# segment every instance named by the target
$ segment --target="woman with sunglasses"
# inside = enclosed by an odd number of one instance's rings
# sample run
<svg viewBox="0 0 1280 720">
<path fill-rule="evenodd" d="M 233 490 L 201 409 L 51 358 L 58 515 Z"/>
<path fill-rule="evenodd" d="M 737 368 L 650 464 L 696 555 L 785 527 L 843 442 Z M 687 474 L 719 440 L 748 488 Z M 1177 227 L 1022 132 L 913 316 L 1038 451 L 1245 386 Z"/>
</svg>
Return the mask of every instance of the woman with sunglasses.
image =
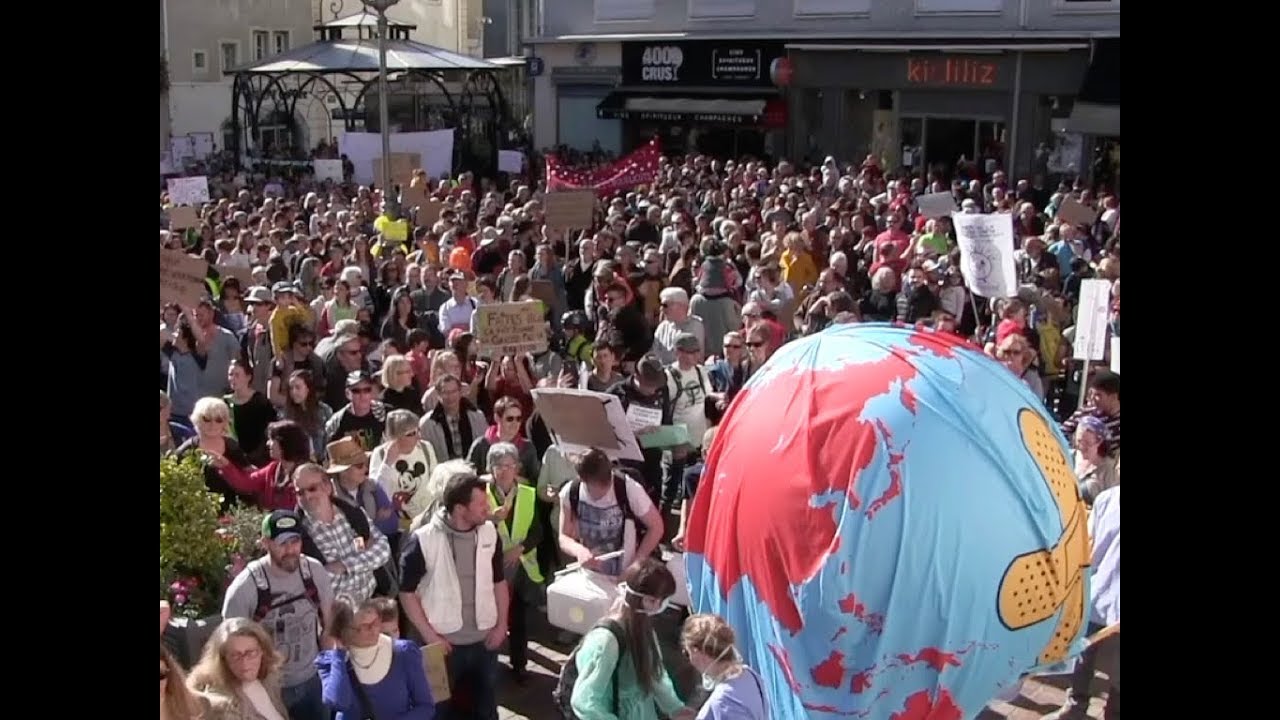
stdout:
<svg viewBox="0 0 1280 720">
<path fill-rule="evenodd" d="M 435 704 L 425 672 L 422 652 L 415 642 L 393 638 L 382 633 L 378 599 L 369 599 L 354 610 L 347 602 L 336 602 L 327 632 L 334 641 L 337 649 L 322 651 L 315 661 L 321 679 L 325 704 L 337 713 L 335 720 L 361 720 L 365 718 L 394 718 L 398 720 L 431 720 L 435 715 Z"/>
<path fill-rule="evenodd" d="M 480 474 L 491 473 L 487 459 L 489 449 L 494 443 L 503 442 L 514 444 L 518 448 L 521 468 L 519 476 L 528 479 L 538 477 L 541 468 L 536 449 L 523 435 L 525 415 L 519 400 L 510 396 L 499 397 L 494 405 L 493 424 L 488 427 L 483 437 L 478 438 L 473 442 L 467 457 Z"/>
<path fill-rule="evenodd" d="M 204 465 L 204 477 L 208 489 L 223 496 L 221 511 L 225 511 L 237 503 L 237 487 L 245 487 L 250 485 L 249 473 L 255 469 L 236 441 L 227 434 L 230 421 L 230 409 L 221 398 L 205 397 L 196 402 L 191 418 L 197 434 L 176 448 L 175 455 L 180 459 L 194 453 L 198 454 Z"/>
<path fill-rule="evenodd" d="M 578 675 L 569 702 L 575 715 L 582 720 L 596 720 L 615 717 L 621 720 L 657 720 L 660 712 L 674 720 L 692 720 L 696 711 L 685 706 L 677 695 L 671 678 L 666 670 L 652 619 L 668 608 L 676 588 L 675 579 L 665 565 L 651 558 L 646 558 L 627 570 L 619 587 L 621 594 L 608 615 L 584 636 L 574 655 Z"/>
<path fill-rule="evenodd" d="M 279 671 L 282 659 L 273 642 L 261 625 L 246 618 L 229 618 L 221 624 L 206 643 L 200 660 L 192 671 L 188 683 L 190 688 L 207 698 L 212 708 L 203 720 L 288 720 L 288 712 L 282 698 Z"/>
<path fill-rule="evenodd" d="M 181 667 L 161 641 L 160 648 L 160 677 L 159 700 L 160 720 L 205 720 L 209 706 L 209 700 L 192 692 L 187 688 Z"/>
</svg>

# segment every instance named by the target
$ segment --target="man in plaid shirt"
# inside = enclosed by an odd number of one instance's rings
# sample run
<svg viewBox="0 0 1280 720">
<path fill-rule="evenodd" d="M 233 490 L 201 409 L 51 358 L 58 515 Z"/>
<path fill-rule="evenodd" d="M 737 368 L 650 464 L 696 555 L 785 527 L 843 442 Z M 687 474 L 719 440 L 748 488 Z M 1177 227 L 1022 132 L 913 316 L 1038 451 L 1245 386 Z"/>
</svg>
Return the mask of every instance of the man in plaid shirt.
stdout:
<svg viewBox="0 0 1280 720">
<path fill-rule="evenodd" d="M 334 598 L 346 598 L 356 605 L 373 596 L 377 583 L 374 573 L 387 564 L 391 553 L 389 542 L 361 509 L 333 496 L 333 487 L 324 469 L 319 465 L 309 463 L 296 468 L 293 479 L 299 502 L 303 533 L 303 553 L 321 561 L 332 577 Z"/>
</svg>

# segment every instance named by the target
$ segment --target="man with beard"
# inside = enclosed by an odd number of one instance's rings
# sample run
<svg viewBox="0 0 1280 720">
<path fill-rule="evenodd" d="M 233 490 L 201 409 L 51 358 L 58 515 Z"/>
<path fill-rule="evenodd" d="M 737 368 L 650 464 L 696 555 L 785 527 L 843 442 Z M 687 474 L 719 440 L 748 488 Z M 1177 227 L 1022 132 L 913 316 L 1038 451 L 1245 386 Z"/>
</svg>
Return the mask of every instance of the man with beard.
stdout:
<svg viewBox="0 0 1280 720">
<path fill-rule="evenodd" d="M 938 297 L 934 292 L 928 276 L 918 260 L 909 269 L 901 291 L 896 298 L 897 321 L 913 324 L 918 321 L 928 319 L 940 308 Z"/>
<path fill-rule="evenodd" d="M 277 510 L 267 516 L 262 523 L 262 543 L 268 555 L 251 562 L 231 582 L 225 597 L 222 615 L 224 619 L 238 617 L 249 618 L 261 624 L 273 639 L 277 650 L 284 659 L 281 671 L 282 696 L 290 717 L 296 720 L 322 720 L 329 717 L 323 702 L 321 683 L 314 664 L 319 650 L 317 639 L 321 618 L 328 625 L 334 598 L 330 575 L 319 560 L 302 556 L 301 520 L 294 511 Z"/>
</svg>

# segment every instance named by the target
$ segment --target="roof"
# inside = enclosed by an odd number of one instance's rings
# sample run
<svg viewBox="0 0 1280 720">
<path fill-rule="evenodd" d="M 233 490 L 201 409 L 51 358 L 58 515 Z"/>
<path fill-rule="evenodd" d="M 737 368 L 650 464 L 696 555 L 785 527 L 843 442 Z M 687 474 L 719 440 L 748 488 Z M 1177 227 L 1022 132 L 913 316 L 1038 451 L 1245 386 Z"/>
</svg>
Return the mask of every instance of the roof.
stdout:
<svg viewBox="0 0 1280 720">
<path fill-rule="evenodd" d="M 224 74 L 268 74 L 294 72 L 376 72 L 380 69 L 377 39 L 352 39 L 319 41 L 228 71 Z M 413 70 L 437 71 L 450 70 L 497 70 L 500 66 L 440 48 L 409 40 L 387 40 L 387 68 L 389 72 Z"/>
<path fill-rule="evenodd" d="M 323 28 L 369 27 L 375 27 L 377 23 L 377 15 L 363 10 L 356 13 L 316 26 L 316 29 Z M 400 28 L 417 29 L 415 25 L 396 20 L 388 15 L 388 26 L 394 28 Z"/>
</svg>

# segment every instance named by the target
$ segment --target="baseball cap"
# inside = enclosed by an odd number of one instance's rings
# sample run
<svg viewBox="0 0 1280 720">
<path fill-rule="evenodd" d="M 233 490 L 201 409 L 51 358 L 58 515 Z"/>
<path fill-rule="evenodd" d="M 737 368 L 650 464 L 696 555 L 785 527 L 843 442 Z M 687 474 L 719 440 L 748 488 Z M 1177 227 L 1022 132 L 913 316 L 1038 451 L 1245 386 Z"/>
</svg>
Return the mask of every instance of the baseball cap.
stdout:
<svg viewBox="0 0 1280 720">
<path fill-rule="evenodd" d="M 276 542 L 283 542 L 288 540 L 301 538 L 301 520 L 295 512 L 288 510 L 275 510 L 265 517 L 262 524 L 262 536 Z"/>
<path fill-rule="evenodd" d="M 374 385 L 376 384 L 370 373 L 362 370 L 356 370 L 348 374 L 345 381 L 346 387 L 349 389 L 363 383 Z"/>
</svg>

